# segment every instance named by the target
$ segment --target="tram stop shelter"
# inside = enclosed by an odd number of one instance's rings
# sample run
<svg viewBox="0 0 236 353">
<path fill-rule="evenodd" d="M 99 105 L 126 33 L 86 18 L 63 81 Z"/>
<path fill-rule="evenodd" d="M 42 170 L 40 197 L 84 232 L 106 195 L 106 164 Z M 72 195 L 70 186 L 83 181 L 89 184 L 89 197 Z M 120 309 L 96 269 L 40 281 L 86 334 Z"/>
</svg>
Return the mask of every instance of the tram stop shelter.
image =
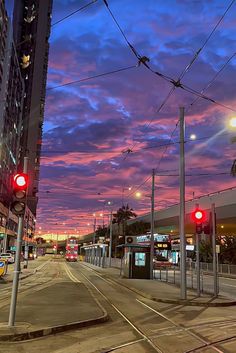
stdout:
<svg viewBox="0 0 236 353">
<path fill-rule="evenodd" d="M 87 245 L 81 247 L 81 251 L 84 252 L 85 257 L 84 258 L 85 262 L 87 262 L 100 267 L 105 267 L 106 251 L 108 245 L 106 244 L 97 243 L 93 244 Z"/>
<path fill-rule="evenodd" d="M 144 279 L 150 279 L 150 245 L 134 244 L 126 244 L 128 243 L 120 245 L 117 247 L 124 248 L 124 257 L 122 263 L 123 275 L 125 278 Z"/>
</svg>

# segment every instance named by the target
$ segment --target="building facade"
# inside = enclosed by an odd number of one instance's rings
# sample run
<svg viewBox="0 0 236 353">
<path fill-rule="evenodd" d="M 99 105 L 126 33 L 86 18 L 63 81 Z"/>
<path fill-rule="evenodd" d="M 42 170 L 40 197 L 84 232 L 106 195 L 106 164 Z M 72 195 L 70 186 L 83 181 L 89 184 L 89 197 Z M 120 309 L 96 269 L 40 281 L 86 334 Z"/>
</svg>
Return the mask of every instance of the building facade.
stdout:
<svg viewBox="0 0 236 353">
<path fill-rule="evenodd" d="M 37 203 L 38 199 L 37 197 L 39 178 L 40 159 L 42 138 L 42 130 L 44 115 L 45 98 L 49 45 L 48 41 L 50 33 L 52 6 L 52 0 L 16 0 L 14 5 L 13 28 L 14 38 L 17 50 L 18 58 L 20 62 L 21 70 L 25 85 L 25 94 L 23 106 L 23 127 L 21 139 L 21 148 L 20 152 L 21 170 L 23 167 L 23 160 L 25 156 L 29 156 L 28 172 L 29 176 L 28 205 L 32 212 L 36 214 Z"/>
<path fill-rule="evenodd" d="M 0 49 L 1 53 L 0 66 L 0 146 L 0 200 L 8 208 L 11 200 L 12 186 L 12 177 L 18 169 L 19 159 L 19 153 L 20 139 L 22 132 L 22 112 L 24 93 L 24 82 L 22 77 L 15 46 L 13 40 L 13 34 L 11 24 L 4 9 L 4 2 L 1 2 L 1 13 L 0 17 L 3 21 L 0 21 Z"/>
</svg>

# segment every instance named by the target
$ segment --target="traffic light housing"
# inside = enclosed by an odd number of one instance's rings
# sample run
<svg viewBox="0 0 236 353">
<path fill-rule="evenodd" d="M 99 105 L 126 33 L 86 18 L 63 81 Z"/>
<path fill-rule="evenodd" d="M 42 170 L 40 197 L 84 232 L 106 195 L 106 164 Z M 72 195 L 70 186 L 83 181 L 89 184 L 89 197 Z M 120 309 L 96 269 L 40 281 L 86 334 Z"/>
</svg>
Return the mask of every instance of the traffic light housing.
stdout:
<svg viewBox="0 0 236 353">
<path fill-rule="evenodd" d="M 198 209 L 195 209 L 192 213 L 192 219 L 194 222 L 196 226 L 196 232 L 197 234 L 201 234 L 203 230 L 203 228 L 202 224 L 206 219 L 205 212 L 203 210 L 196 208 Z"/>
<path fill-rule="evenodd" d="M 19 173 L 13 176 L 13 200 L 11 204 L 11 210 L 14 214 L 19 215 L 23 215 L 25 211 L 26 205 L 26 200 L 28 184 L 28 175 L 25 173 Z"/>
</svg>

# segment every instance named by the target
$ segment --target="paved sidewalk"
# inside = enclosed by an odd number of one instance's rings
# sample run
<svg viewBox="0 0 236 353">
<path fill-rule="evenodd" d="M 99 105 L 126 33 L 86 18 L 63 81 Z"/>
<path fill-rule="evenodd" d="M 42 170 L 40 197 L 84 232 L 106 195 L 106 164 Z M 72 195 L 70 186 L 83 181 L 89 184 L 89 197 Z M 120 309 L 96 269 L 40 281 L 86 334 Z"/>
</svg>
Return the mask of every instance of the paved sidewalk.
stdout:
<svg viewBox="0 0 236 353">
<path fill-rule="evenodd" d="M 19 341 L 48 335 L 73 329 L 94 325 L 108 320 L 108 316 L 106 312 L 93 296 L 85 285 L 79 281 L 75 282 L 69 280 L 58 278 L 53 279 L 55 280 L 34 287 L 34 289 L 30 288 L 24 292 L 20 292 L 18 296 L 15 327 L 8 327 L 9 307 L 9 298 L 6 303 L 0 301 L 0 341 Z M 9 280 L 12 275 L 9 273 Z M 31 268 L 31 272 L 36 269 Z M 27 270 L 23 270 L 25 275 Z M 5 286 L 0 286 L 1 289 Z"/>
<path fill-rule="evenodd" d="M 203 293 L 199 298 L 195 290 L 187 290 L 187 300 L 180 300 L 180 288 L 176 285 L 156 280 L 140 279 L 131 279 L 123 278 L 120 274 L 120 269 L 114 268 L 115 267 L 107 268 L 101 268 L 84 262 L 83 265 L 92 268 L 97 271 L 102 275 L 112 280 L 117 282 L 122 285 L 147 298 L 156 301 L 166 303 L 194 306 L 219 307 L 236 305 L 236 299 L 235 301 L 230 298 L 220 296 L 214 299 L 211 295 Z"/>
</svg>

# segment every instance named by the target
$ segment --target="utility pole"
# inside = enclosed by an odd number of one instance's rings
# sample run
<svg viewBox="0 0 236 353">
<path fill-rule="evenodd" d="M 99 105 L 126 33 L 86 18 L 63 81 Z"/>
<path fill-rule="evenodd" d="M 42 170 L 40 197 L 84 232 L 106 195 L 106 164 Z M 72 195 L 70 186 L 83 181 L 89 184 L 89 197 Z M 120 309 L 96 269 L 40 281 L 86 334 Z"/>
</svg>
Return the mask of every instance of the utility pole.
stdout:
<svg viewBox="0 0 236 353">
<path fill-rule="evenodd" d="M 181 278 L 180 287 L 180 296 L 182 300 L 185 300 L 187 296 L 186 285 L 186 249 L 185 226 L 185 124 L 184 111 L 184 107 L 179 107 L 180 130 L 180 161 L 179 165 L 180 173 L 180 217 L 179 221 L 180 227 L 180 271 Z"/>
<path fill-rule="evenodd" d="M 110 217 L 110 236 L 109 251 L 109 267 L 111 267 L 112 251 L 112 212 L 111 210 Z"/>
<path fill-rule="evenodd" d="M 196 272 L 197 288 L 197 295 L 200 296 L 200 290 L 201 292 L 200 285 L 200 262 L 199 245 L 199 234 L 196 230 L 195 234 L 196 236 Z M 196 204 L 195 207 L 195 209 L 197 209 L 199 208 L 199 204 Z"/>
<path fill-rule="evenodd" d="M 23 215 L 19 215 L 18 222 L 17 240 L 16 253 L 14 271 L 12 290 L 12 293 L 10 306 L 9 319 L 8 326 L 12 327 L 15 323 L 15 318 L 16 308 L 18 289 L 20 270 L 20 261 L 22 242 L 23 231 L 24 213 Z M 27 173 L 28 166 L 28 162 L 29 158 L 24 156 L 24 160 L 23 173 Z"/>
<path fill-rule="evenodd" d="M 153 267 L 154 249 L 154 209 L 155 185 L 155 169 L 153 169 L 152 172 L 152 185 L 151 204 L 151 228 L 150 247 L 150 279 L 153 279 Z"/>
<path fill-rule="evenodd" d="M 218 293 L 218 281 L 217 264 L 216 245 L 216 225 L 215 208 L 215 204 L 213 203 L 211 207 L 211 211 L 212 215 L 211 220 L 212 218 L 212 240 L 213 258 L 213 269 L 214 287 L 214 296 L 217 297 Z"/>
<path fill-rule="evenodd" d="M 96 216 L 94 219 L 94 227 L 93 240 L 93 244 L 95 244 L 96 240 Z"/>
</svg>

